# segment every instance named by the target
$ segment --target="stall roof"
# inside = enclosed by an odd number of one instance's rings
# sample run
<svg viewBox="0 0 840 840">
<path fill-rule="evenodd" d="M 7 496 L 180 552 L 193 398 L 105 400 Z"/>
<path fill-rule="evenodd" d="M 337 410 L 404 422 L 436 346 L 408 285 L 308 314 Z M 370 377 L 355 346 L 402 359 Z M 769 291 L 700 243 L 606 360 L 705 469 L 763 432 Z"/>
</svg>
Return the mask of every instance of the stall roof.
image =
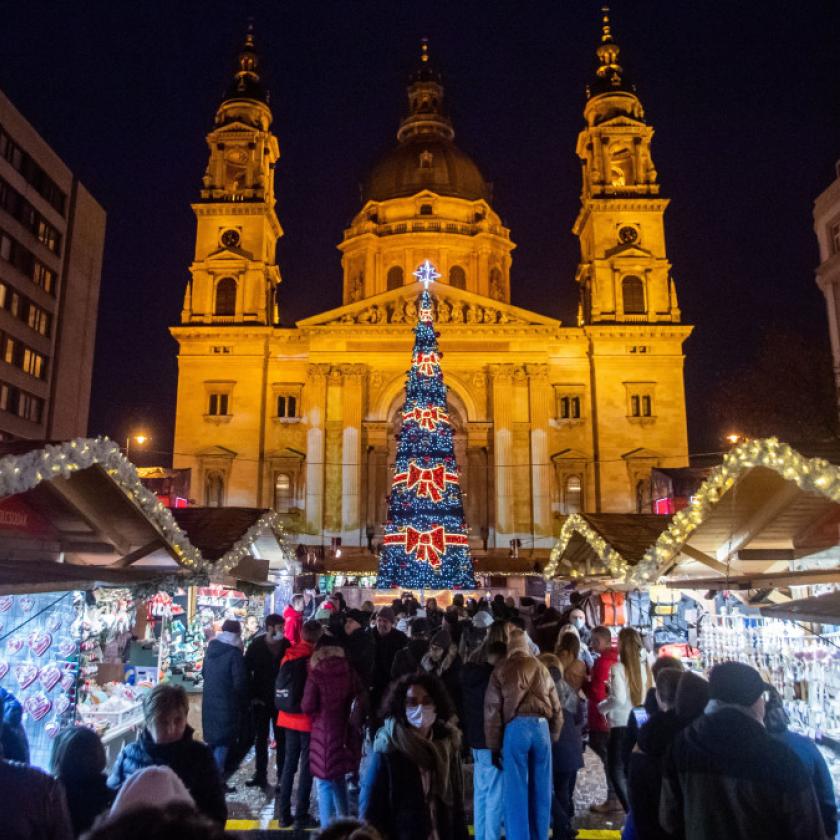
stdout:
<svg viewBox="0 0 840 840">
<path fill-rule="evenodd" d="M 793 559 L 820 554 L 822 559 L 840 563 L 840 469 L 825 458 L 810 458 L 773 438 L 749 440 L 733 448 L 698 490 L 688 508 L 675 514 L 669 526 L 648 550 L 643 561 L 655 576 L 678 573 L 681 579 L 707 576 L 710 570 L 721 576 L 787 572 Z"/>
<path fill-rule="evenodd" d="M 791 601 L 787 603 L 761 607 L 760 612 L 764 617 L 835 625 L 840 624 L 840 591 L 834 591 L 827 594 Z"/>
<path fill-rule="evenodd" d="M 551 559 L 545 571 L 546 578 L 582 578 L 601 577 L 611 579 L 624 578 L 629 570 L 639 564 L 645 553 L 669 524 L 671 517 L 662 515 L 641 514 L 603 513 L 599 514 L 572 514 L 564 522 L 558 542 L 551 553 Z"/>
</svg>

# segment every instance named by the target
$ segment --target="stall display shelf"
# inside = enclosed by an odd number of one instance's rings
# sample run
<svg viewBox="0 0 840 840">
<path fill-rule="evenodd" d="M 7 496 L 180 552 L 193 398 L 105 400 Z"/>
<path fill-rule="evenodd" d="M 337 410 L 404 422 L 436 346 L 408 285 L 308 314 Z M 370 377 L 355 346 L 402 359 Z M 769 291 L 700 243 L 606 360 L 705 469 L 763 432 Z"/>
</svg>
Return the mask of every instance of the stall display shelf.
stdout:
<svg viewBox="0 0 840 840">
<path fill-rule="evenodd" d="M 140 706 L 132 710 L 132 714 L 120 723 L 107 730 L 101 737 L 103 744 L 107 744 L 127 734 L 135 731 L 144 724 L 144 720 Z"/>
</svg>

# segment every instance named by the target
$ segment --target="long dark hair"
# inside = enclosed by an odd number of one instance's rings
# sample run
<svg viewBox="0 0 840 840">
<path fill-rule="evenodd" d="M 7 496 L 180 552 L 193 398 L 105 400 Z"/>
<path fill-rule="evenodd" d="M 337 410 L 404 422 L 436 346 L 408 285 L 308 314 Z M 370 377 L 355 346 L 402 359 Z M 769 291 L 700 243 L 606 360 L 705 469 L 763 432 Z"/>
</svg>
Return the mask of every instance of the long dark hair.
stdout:
<svg viewBox="0 0 840 840">
<path fill-rule="evenodd" d="M 429 695 L 434 703 L 438 720 L 449 721 L 455 713 L 453 703 L 443 683 L 436 675 L 429 673 L 417 673 L 405 675 L 393 683 L 383 701 L 380 711 L 380 719 L 392 717 L 401 723 L 407 725 L 405 710 L 406 696 L 409 688 L 414 685 L 421 686 Z"/>
</svg>

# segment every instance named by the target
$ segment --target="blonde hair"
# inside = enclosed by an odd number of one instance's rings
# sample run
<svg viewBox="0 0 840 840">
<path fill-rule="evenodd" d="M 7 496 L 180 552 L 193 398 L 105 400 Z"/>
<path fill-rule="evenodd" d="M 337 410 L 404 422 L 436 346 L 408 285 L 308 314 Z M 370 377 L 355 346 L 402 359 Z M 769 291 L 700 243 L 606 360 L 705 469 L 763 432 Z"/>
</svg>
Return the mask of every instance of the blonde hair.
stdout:
<svg viewBox="0 0 840 840">
<path fill-rule="evenodd" d="M 645 687 L 652 684 L 649 666 L 644 661 L 645 678 L 643 682 L 642 667 L 643 669 L 642 654 L 644 649 L 641 636 L 634 628 L 626 627 L 621 630 L 618 635 L 618 643 L 619 659 L 624 668 L 631 701 L 634 706 L 639 706 L 643 704 Z"/>
<path fill-rule="evenodd" d="M 559 658 L 555 654 L 546 652 L 541 654 L 536 658 L 547 668 L 556 668 L 562 676 L 564 671 L 564 667 Z"/>
</svg>

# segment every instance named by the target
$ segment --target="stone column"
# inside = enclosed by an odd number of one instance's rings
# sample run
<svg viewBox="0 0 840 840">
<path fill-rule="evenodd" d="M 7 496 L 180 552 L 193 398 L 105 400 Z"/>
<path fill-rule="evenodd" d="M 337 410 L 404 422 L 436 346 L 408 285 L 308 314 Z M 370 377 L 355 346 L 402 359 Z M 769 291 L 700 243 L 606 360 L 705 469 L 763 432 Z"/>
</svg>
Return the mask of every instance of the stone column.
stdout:
<svg viewBox="0 0 840 840">
<path fill-rule="evenodd" d="M 320 535 L 323 530 L 325 458 L 326 386 L 326 378 L 329 371 L 329 364 L 310 364 L 307 373 L 307 383 L 304 389 L 304 407 L 303 416 L 307 425 L 306 476 L 306 531 L 311 534 Z"/>
<path fill-rule="evenodd" d="M 551 547 L 552 522 L 551 517 L 549 454 L 548 450 L 549 428 L 549 421 L 551 410 L 551 398 L 547 364 L 530 364 L 525 366 L 528 376 L 530 413 L 530 445 L 532 497 L 532 531 L 534 538 L 534 547 Z"/>
<path fill-rule="evenodd" d="M 342 404 L 342 516 L 341 520 L 342 540 L 345 545 L 359 545 L 363 542 L 360 537 L 361 459 L 362 416 L 363 402 L 363 383 L 366 367 L 360 364 L 341 365 L 343 377 Z"/>
<path fill-rule="evenodd" d="M 477 291 L 482 295 L 490 295 L 489 280 L 489 251 L 482 249 L 479 253 L 479 271 Z"/>
<path fill-rule="evenodd" d="M 513 414 L 512 409 L 514 364 L 493 364 L 488 367 L 492 382 L 494 460 L 496 499 L 496 547 L 507 547 L 514 531 L 513 491 L 514 487 L 513 462 Z"/>
</svg>

